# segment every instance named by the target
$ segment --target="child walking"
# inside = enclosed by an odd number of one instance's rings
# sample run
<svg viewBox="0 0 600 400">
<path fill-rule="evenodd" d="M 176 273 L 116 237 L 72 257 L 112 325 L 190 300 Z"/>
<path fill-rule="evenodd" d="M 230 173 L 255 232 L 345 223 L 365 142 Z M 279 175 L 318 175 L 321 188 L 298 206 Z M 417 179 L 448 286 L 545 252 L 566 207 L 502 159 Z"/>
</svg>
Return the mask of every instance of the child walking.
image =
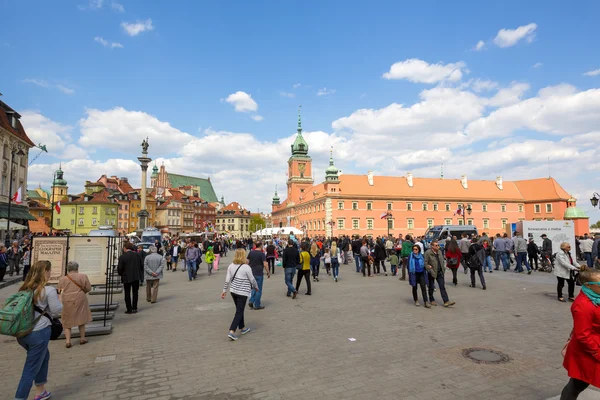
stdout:
<svg viewBox="0 0 600 400">
<path fill-rule="evenodd" d="M 322 258 L 324 261 L 324 262 L 326 269 L 327 275 L 329 276 L 331 275 L 330 271 L 331 267 L 331 254 L 329 248 L 326 248 L 324 254 Z"/>
<path fill-rule="evenodd" d="M 386 260 L 391 263 L 391 268 L 392 276 L 397 276 L 398 267 L 399 263 L 399 259 L 395 251 L 396 250 L 391 250 L 389 255 Z"/>
<path fill-rule="evenodd" d="M 205 260 L 207 263 L 208 269 L 208 273 L 209 277 L 212 273 L 213 269 L 213 263 L 215 259 L 215 257 L 212 246 L 209 246 L 207 251 L 206 253 Z"/>
</svg>

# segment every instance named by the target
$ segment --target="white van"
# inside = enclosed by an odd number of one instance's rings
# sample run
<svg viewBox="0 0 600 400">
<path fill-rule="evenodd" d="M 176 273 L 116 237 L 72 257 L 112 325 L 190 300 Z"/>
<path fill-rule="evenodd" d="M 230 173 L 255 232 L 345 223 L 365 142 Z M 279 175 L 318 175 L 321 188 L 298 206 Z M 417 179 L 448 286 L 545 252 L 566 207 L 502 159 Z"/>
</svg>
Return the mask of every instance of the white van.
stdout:
<svg viewBox="0 0 600 400">
<path fill-rule="evenodd" d="M 141 242 L 154 244 L 157 239 L 162 245 L 162 236 L 160 232 L 157 228 L 147 228 L 142 231 L 141 240 Z"/>
</svg>

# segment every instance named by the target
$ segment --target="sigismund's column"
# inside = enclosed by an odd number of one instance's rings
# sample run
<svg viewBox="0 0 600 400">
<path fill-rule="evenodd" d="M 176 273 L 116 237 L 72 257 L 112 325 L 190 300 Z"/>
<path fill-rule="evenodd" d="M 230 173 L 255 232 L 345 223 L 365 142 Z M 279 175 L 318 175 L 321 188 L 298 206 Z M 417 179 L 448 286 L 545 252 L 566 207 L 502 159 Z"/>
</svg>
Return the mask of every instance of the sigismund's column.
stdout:
<svg viewBox="0 0 600 400">
<path fill-rule="evenodd" d="M 153 160 L 148 157 L 148 138 L 141 143 L 142 151 L 142 157 L 138 157 L 141 167 L 142 172 L 141 191 L 141 209 L 138 213 L 139 222 L 138 226 L 138 230 L 142 230 L 146 228 L 148 224 L 148 218 L 149 214 L 146 208 L 146 196 L 147 174 L 148 164 Z"/>
</svg>

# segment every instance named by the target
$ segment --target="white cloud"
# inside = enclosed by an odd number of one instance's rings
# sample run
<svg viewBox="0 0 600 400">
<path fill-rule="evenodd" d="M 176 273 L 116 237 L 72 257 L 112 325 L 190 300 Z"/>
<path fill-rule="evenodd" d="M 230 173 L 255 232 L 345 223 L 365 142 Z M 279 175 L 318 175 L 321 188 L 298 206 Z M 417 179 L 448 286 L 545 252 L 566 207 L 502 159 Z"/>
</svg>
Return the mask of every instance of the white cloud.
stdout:
<svg viewBox="0 0 600 400">
<path fill-rule="evenodd" d="M 138 145 L 144 138 L 148 137 L 151 148 L 162 154 L 168 154 L 176 152 L 180 144 L 188 142 L 194 137 L 173 127 L 167 122 L 161 121 L 154 116 L 140 111 L 131 111 L 120 107 L 116 107 L 105 111 L 94 109 L 86 109 L 86 116 L 79 121 L 80 133 L 79 144 L 85 148 L 101 148 L 116 150 L 115 143 L 121 143 L 125 140 L 129 143 L 133 143 L 133 146 L 119 146 L 118 150 L 126 153 L 137 154 L 141 151 Z"/>
<path fill-rule="evenodd" d="M 102 46 L 110 48 L 121 48 L 125 47 L 120 43 L 116 42 L 110 42 L 99 36 L 95 36 L 97 37 L 94 37 L 94 41 L 101 44 Z"/>
<path fill-rule="evenodd" d="M 498 83 L 494 81 L 477 78 L 471 79 L 458 87 L 462 89 L 465 88 L 471 88 L 474 92 L 478 93 L 486 91 L 490 91 L 498 88 L 499 87 Z"/>
<path fill-rule="evenodd" d="M 439 63 L 435 64 L 431 64 L 419 59 L 408 59 L 404 61 L 394 63 L 391 67 L 389 71 L 383 74 L 383 79 L 405 79 L 417 83 L 426 83 L 431 84 L 444 81 L 455 82 L 461 79 L 466 67 L 465 62 L 461 62 L 445 64 Z"/>
<path fill-rule="evenodd" d="M 322 96 L 331 95 L 336 93 L 336 90 L 334 89 L 328 89 L 325 87 L 323 88 L 318 90 L 317 92 L 317 96 Z"/>
<path fill-rule="evenodd" d="M 265 120 L 263 119 L 265 118 L 260 115 L 253 115 L 251 118 L 255 121 L 259 122 L 263 120 Z"/>
<path fill-rule="evenodd" d="M 543 65 L 543 63 L 539 62 L 536 63 L 531 67 L 535 69 L 542 67 Z"/>
<path fill-rule="evenodd" d="M 281 93 L 280 91 L 280 96 L 285 97 L 291 98 L 295 98 L 295 93 L 287 92 L 282 91 Z"/>
<path fill-rule="evenodd" d="M 509 87 L 505 88 L 501 88 L 487 103 L 491 106 L 497 107 L 504 106 L 517 103 L 522 100 L 523 96 L 530 88 L 530 84 L 524 83 L 512 82 Z"/>
<path fill-rule="evenodd" d="M 75 90 L 60 84 L 53 84 L 48 82 L 48 81 L 37 79 L 28 78 L 21 81 L 24 83 L 34 84 L 34 85 L 45 88 L 53 88 L 58 90 L 65 94 L 70 95 L 74 94 Z"/>
<path fill-rule="evenodd" d="M 596 76 L 600 75 L 600 69 L 595 69 L 597 70 L 592 70 L 588 71 L 583 74 L 585 76 Z"/>
<path fill-rule="evenodd" d="M 102 9 L 104 2 L 104 0 L 89 0 L 87 4 L 85 5 L 78 5 L 77 7 L 81 10 L 90 10 L 94 11 Z"/>
<path fill-rule="evenodd" d="M 251 95 L 245 92 L 241 91 L 237 91 L 237 92 L 230 94 L 224 101 L 231 104 L 235 107 L 235 111 L 240 112 L 244 112 L 257 111 L 259 105 L 253 100 Z"/>
<path fill-rule="evenodd" d="M 114 2 L 111 2 L 110 6 L 113 11 L 122 13 L 125 12 L 124 6 L 121 4 L 117 2 L 113 1 Z"/>
<path fill-rule="evenodd" d="M 294 85 L 293 83 L 293 88 L 295 89 L 300 87 L 302 86 L 301 83 L 295 83 Z"/>
<path fill-rule="evenodd" d="M 524 39 L 529 43 L 533 41 L 535 37 L 535 31 L 538 26 L 534 23 L 530 23 L 530 24 L 519 27 L 515 29 L 500 29 L 493 41 L 498 47 L 504 48 L 511 47 L 515 45 L 520 41 Z"/>
<path fill-rule="evenodd" d="M 146 21 L 139 21 L 132 23 L 122 22 L 121 25 L 122 27 L 129 36 L 136 36 L 146 31 L 153 31 L 154 27 L 151 19 L 147 19 Z"/>
<path fill-rule="evenodd" d="M 479 40 L 475 46 L 474 46 L 473 50 L 476 51 L 481 51 L 485 46 L 485 42 L 481 40 L 480 41 Z"/>
</svg>

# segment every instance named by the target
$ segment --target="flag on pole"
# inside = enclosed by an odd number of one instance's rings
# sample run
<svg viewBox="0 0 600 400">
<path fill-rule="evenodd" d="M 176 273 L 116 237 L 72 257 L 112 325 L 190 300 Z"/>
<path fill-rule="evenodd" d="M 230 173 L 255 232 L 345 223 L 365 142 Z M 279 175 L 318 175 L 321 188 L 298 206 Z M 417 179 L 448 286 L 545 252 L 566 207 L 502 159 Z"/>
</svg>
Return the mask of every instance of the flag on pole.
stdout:
<svg viewBox="0 0 600 400">
<path fill-rule="evenodd" d="M 388 217 L 391 214 L 388 212 L 384 212 L 386 213 L 381 214 L 380 219 L 384 219 Z"/>
<path fill-rule="evenodd" d="M 13 196 L 11 199 L 11 201 L 17 204 L 21 204 L 22 200 L 22 196 L 21 187 L 19 187 L 17 191 Z"/>
<path fill-rule="evenodd" d="M 55 204 L 55 209 L 58 214 L 60 214 L 61 210 L 60 203 L 60 201 Z"/>
<path fill-rule="evenodd" d="M 462 214 L 462 210 L 463 212 L 462 208 L 459 207 L 455 213 L 454 215 L 458 215 L 461 216 Z"/>
</svg>

